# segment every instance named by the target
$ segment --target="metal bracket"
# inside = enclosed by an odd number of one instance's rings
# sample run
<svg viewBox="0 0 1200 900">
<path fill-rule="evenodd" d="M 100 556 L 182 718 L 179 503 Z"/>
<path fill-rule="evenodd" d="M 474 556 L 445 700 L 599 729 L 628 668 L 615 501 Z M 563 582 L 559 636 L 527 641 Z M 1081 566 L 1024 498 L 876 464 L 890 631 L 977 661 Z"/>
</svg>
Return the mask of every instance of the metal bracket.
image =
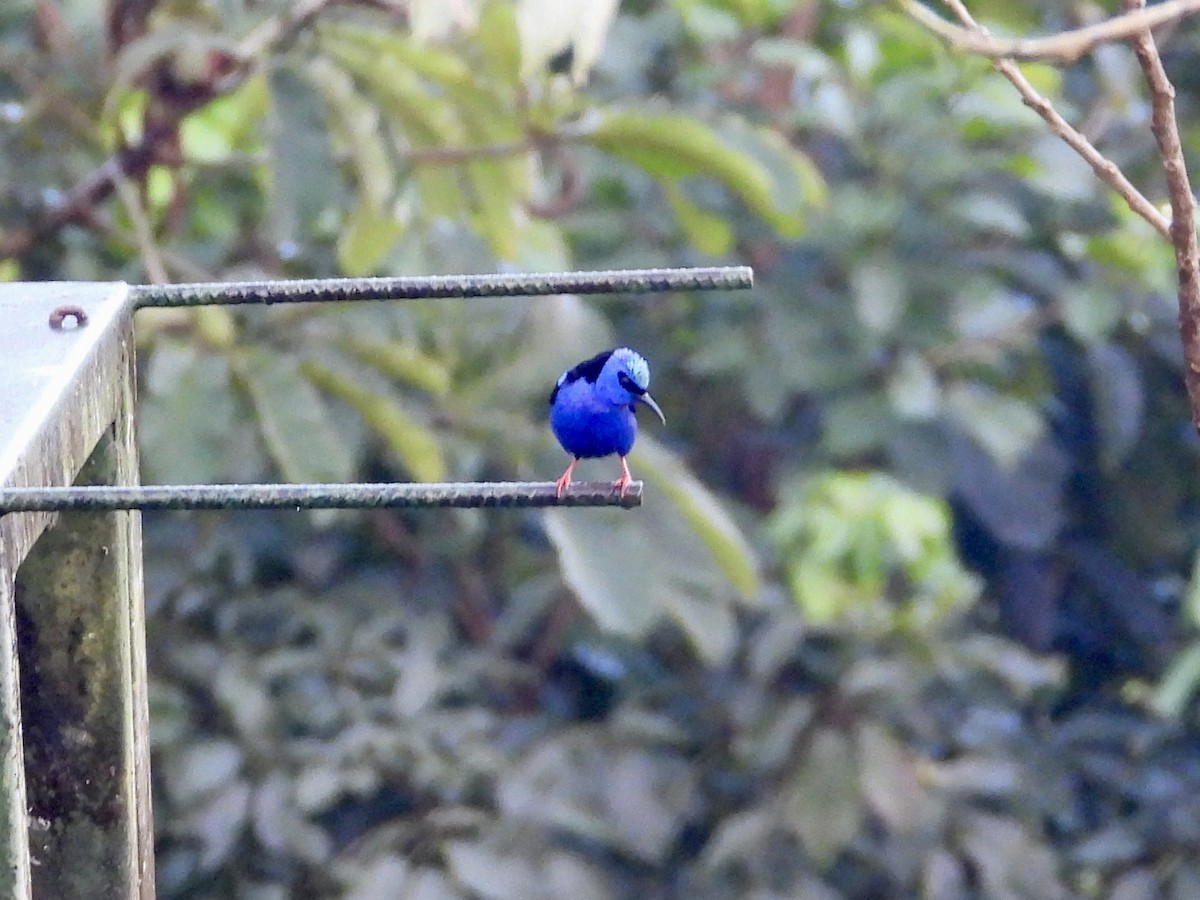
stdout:
<svg viewBox="0 0 1200 900">
<path fill-rule="evenodd" d="M 55 512 L 0 516 L 0 833 L 10 865 L 0 867 L 0 895 L 15 897 L 154 897 L 145 656 L 139 516 L 116 511 L 100 516 L 58 518 Z M 132 299 L 124 284 L 15 284 L 0 289 L 0 318 L 5 334 L 0 402 L 0 488 L 46 488 L 76 483 L 134 485 L 138 478 L 133 413 L 134 397 Z"/>
</svg>

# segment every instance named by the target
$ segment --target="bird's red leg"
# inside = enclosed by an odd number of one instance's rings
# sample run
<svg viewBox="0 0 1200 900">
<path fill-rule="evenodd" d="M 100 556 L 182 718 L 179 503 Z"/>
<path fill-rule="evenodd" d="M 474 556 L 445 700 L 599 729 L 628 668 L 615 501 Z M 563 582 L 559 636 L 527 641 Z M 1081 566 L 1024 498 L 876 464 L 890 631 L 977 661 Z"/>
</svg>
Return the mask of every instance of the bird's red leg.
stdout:
<svg viewBox="0 0 1200 900">
<path fill-rule="evenodd" d="M 621 497 L 624 497 L 627 489 L 632 480 L 632 476 L 627 464 L 625 456 L 621 456 L 620 461 L 622 473 L 619 479 L 614 483 L 614 487 L 620 492 Z"/>
<path fill-rule="evenodd" d="M 573 457 L 566 470 L 556 481 L 556 496 L 561 498 L 571 484 L 573 471 L 578 462 L 578 457 Z"/>
</svg>

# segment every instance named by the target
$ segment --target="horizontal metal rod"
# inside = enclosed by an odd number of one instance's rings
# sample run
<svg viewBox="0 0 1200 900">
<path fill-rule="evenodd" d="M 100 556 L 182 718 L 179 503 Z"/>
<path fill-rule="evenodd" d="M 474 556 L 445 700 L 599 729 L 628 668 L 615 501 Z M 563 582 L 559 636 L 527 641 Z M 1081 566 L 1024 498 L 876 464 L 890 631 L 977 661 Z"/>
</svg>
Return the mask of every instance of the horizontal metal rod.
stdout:
<svg viewBox="0 0 1200 900">
<path fill-rule="evenodd" d="M 641 505 L 644 483 L 633 480 L 622 497 L 612 482 L 575 482 L 563 497 L 557 497 L 554 482 L 287 484 L 236 484 L 60 487 L 0 489 L 0 515 L 14 512 L 107 511 L 130 510 L 392 508 L 509 508 L 618 506 L 629 509 Z"/>
<path fill-rule="evenodd" d="M 564 294 L 648 293 L 681 290 L 724 290 L 751 289 L 754 275 L 750 267 L 687 268 L 550 273 L 421 276 L 203 283 L 164 285 L 142 285 L 130 287 L 135 308 L 309 302 L 533 296 Z"/>
</svg>

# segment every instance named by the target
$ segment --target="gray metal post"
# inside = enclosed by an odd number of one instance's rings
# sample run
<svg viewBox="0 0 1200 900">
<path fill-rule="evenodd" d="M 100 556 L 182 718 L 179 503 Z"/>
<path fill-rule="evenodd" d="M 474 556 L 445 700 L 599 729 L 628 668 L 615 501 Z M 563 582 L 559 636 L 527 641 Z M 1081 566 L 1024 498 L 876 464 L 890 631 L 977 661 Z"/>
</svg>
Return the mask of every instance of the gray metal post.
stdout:
<svg viewBox="0 0 1200 900">
<path fill-rule="evenodd" d="M 117 512 L 101 515 L 10 514 L 0 517 L 0 842 L 6 865 L 0 866 L 0 895 L 22 898 L 153 898 L 154 885 L 140 523 L 137 512 Z M 136 484 L 138 473 L 134 438 L 133 307 L 127 286 L 108 284 L 0 284 L 0 487 L 36 487 L 78 484 Z"/>
</svg>

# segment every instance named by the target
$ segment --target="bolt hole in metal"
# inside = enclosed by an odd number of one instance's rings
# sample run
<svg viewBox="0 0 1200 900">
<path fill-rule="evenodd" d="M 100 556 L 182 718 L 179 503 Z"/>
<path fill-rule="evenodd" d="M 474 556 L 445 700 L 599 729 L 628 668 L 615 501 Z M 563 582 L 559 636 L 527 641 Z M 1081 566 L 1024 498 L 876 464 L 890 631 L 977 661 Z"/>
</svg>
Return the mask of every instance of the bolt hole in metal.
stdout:
<svg viewBox="0 0 1200 900">
<path fill-rule="evenodd" d="M 60 331 L 81 328 L 87 324 L 88 318 L 86 313 L 81 307 L 72 305 L 66 305 L 56 308 L 49 317 L 49 324 L 52 329 Z"/>
</svg>

